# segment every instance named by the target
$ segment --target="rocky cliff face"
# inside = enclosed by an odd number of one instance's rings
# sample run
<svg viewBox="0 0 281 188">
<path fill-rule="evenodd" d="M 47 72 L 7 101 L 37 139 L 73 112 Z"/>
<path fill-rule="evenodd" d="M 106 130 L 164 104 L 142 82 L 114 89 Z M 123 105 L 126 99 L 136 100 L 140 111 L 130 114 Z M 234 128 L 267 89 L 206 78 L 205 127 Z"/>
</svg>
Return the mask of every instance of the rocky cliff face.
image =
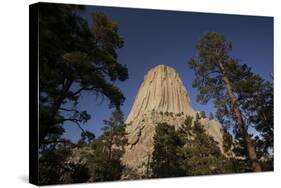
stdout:
<svg viewBox="0 0 281 188">
<path fill-rule="evenodd" d="M 164 122 L 173 125 L 177 128 L 182 124 L 187 116 L 195 117 L 196 113 L 192 106 L 186 90 L 180 78 L 175 69 L 165 65 L 159 65 L 152 69 L 145 75 L 144 80 L 139 89 L 132 108 L 126 122 L 127 125 L 126 130 L 129 144 L 126 148 L 126 150 L 122 160 L 124 164 L 135 171 L 140 178 L 144 177 L 146 173 L 148 164 L 151 159 L 153 150 L 153 137 L 157 123 Z M 201 121 L 207 133 L 214 138 L 223 153 L 222 145 L 223 139 L 222 128 L 218 122 L 203 117 L 200 121 Z M 124 174 L 124 179 L 129 178 Z"/>
<path fill-rule="evenodd" d="M 141 118 L 145 114 L 149 113 L 153 111 L 160 112 L 164 112 L 183 113 L 187 115 L 194 115 L 194 111 L 191 105 L 190 100 L 179 76 L 173 68 L 164 65 L 160 65 L 150 70 L 145 76 L 144 80 L 138 91 L 134 104 L 126 122 L 129 123 L 134 120 Z"/>
</svg>

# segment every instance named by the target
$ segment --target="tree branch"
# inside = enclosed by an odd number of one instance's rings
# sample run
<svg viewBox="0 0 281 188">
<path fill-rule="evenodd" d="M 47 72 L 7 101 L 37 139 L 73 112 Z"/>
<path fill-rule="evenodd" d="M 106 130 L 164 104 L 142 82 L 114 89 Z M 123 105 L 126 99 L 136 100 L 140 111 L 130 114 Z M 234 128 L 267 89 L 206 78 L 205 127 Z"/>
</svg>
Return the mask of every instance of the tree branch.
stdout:
<svg viewBox="0 0 281 188">
<path fill-rule="evenodd" d="M 81 124 L 80 124 L 78 119 L 72 118 L 66 118 L 68 119 L 63 119 L 57 122 L 57 123 L 61 123 L 67 121 L 73 122 L 74 123 L 80 128 L 82 132 L 86 132 L 85 131 L 81 126 Z"/>
<path fill-rule="evenodd" d="M 92 90 L 95 88 L 93 86 L 88 88 L 86 87 L 82 87 L 73 93 L 71 96 L 74 96 L 78 94 L 83 91 L 87 91 Z"/>
</svg>

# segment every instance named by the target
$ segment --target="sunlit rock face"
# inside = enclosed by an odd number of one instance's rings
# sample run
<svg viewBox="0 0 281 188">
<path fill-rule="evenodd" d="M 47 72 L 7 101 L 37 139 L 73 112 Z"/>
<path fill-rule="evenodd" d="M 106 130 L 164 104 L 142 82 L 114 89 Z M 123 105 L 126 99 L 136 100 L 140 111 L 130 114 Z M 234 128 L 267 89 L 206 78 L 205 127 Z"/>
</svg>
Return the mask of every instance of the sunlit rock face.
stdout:
<svg viewBox="0 0 281 188">
<path fill-rule="evenodd" d="M 153 146 L 153 138 L 156 125 L 161 122 L 165 122 L 178 128 L 184 121 L 187 115 L 195 118 L 196 112 L 192 107 L 188 94 L 180 78 L 175 69 L 165 65 L 158 65 L 147 72 L 136 96 L 133 106 L 126 121 L 126 130 L 129 144 L 125 149 L 125 153 L 122 159 L 123 163 L 132 171 L 135 173 L 135 177 L 129 177 L 128 174 L 132 174 L 132 172 L 123 175 L 123 179 L 138 178 L 145 178 L 149 172 L 149 164 L 152 158 Z M 221 125 L 217 122 L 213 120 L 209 120 L 208 118 L 202 118 L 200 121 L 202 122 L 207 133 L 214 138 L 223 153 L 222 145 L 223 141 L 223 137 Z"/>
<path fill-rule="evenodd" d="M 137 119 L 141 118 L 143 115 L 153 111 L 160 112 L 164 112 L 183 113 L 186 115 L 191 115 L 193 116 L 195 112 L 192 108 L 187 92 L 182 82 L 174 68 L 167 66 L 163 65 L 159 65 L 152 69 L 145 75 L 144 80 L 139 89 L 132 108 L 126 122 L 128 123 Z"/>
</svg>

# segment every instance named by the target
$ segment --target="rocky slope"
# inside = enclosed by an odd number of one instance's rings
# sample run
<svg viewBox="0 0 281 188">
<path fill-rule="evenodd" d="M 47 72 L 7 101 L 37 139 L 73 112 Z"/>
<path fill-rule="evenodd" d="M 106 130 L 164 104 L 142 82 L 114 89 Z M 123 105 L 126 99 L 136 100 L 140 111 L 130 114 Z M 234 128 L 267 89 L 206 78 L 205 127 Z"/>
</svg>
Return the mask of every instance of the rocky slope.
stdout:
<svg viewBox="0 0 281 188">
<path fill-rule="evenodd" d="M 153 137 L 157 123 L 164 122 L 173 125 L 177 128 L 181 125 L 187 116 L 195 117 L 196 111 L 192 108 L 191 103 L 186 90 L 180 78 L 175 69 L 165 65 L 159 65 L 152 69 L 145 75 L 144 80 L 139 89 L 132 108 L 126 121 L 127 126 L 126 130 L 129 144 L 126 148 L 126 150 L 122 160 L 125 165 L 136 172 L 139 178 L 144 177 L 147 169 L 147 165 L 151 159 L 151 157 L 153 150 Z M 221 126 L 218 122 L 203 117 L 200 121 L 201 121 L 207 133 L 215 139 L 223 154 L 223 132 Z M 128 179 L 127 174 L 124 174 L 123 179 Z"/>
</svg>

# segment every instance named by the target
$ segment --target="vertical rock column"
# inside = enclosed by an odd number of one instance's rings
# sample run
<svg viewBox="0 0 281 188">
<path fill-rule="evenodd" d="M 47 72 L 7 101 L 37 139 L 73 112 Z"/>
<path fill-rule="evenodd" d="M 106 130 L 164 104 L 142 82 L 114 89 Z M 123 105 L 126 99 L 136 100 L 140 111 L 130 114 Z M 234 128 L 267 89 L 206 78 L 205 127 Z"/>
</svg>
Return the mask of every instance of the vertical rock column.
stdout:
<svg viewBox="0 0 281 188">
<path fill-rule="evenodd" d="M 195 112 L 192 108 L 189 98 L 181 80 L 175 70 L 175 69 L 165 65 L 159 65 L 152 69 L 145 75 L 144 80 L 139 89 L 132 108 L 127 119 L 126 123 L 130 123 L 130 122 L 140 118 L 145 114 L 150 111 L 163 112 L 183 113 L 187 115 L 191 115 L 193 116 Z"/>
</svg>

